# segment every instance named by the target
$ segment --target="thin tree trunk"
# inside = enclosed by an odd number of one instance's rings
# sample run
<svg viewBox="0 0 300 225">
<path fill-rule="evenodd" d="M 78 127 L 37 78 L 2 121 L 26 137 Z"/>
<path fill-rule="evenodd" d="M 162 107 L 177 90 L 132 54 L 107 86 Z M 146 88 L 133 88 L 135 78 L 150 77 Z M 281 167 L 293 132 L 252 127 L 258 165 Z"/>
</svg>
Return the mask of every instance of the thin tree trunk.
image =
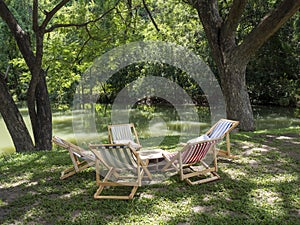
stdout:
<svg viewBox="0 0 300 225">
<path fill-rule="evenodd" d="M 10 94 L 6 83 L 2 76 L 0 74 L 0 112 L 4 120 L 6 125 L 14 144 L 15 148 L 17 152 L 28 151 L 34 150 L 34 145 L 28 130 L 22 117 Z"/>
</svg>

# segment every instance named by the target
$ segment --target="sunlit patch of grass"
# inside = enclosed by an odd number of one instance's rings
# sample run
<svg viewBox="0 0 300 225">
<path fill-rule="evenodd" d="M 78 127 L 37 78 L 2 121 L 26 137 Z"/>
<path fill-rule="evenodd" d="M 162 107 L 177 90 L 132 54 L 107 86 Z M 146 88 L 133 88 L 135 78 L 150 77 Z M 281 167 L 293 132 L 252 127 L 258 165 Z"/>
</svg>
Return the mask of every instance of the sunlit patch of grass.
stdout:
<svg viewBox="0 0 300 225">
<path fill-rule="evenodd" d="M 93 195 L 97 188 L 95 180 L 95 173 L 93 168 L 88 169 L 65 180 L 59 180 L 60 172 L 72 164 L 66 150 L 59 149 L 29 153 L 19 153 L 9 156 L 0 156 L 0 224 L 175 224 L 245 224 L 245 220 L 249 224 L 297 224 L 300 219 L 300 200 L 299 191 L 300 181 L 299 176 L 300 172 L 299 161 L 289 153 L 297 154 L 300 140 L 299 129 L 293 127 L 279 130 L 268 130 L 260 132 L 242 132 L 231 135 L 232 147 L 232 152 L 240 157 L 236 160 L 220 159 L 218 164 L 221 180 L 201 185 L 192 186 L 180 181 L 178 175 L 173 175 L 160 183 L 140 187 L 134 199 L 129 201 L 111 200 L 94 200 Z M 172 151 L 180 148 L 175 144 L 179 138 L 170 136 L 159 147 Z"/>
</svg>

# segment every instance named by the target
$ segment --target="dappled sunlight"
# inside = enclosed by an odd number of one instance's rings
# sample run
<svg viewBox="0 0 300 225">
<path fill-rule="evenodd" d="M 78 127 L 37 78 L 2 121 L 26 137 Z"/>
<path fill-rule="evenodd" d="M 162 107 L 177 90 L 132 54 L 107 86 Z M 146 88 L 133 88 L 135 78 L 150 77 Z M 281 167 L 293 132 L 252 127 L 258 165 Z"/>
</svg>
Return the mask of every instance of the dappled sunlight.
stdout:
<svg viewBox="0 0 300 225">
<path fill-rule="evenodd" d="M 265 152 L 265 153 L 269 151 L 269 149 L 264 148 L 260 148 L 256 147 L 252 148 L 249 146 L 244 146 L 244 149 L 248 149 L 242 153 L 243 156 L 247 156 L 251 155 L 255 153 L 261 153 Z"/>
<path fill-rule="evenodd" d="M 28 180 L 24 177 L 17 177 L 19 178 L 15 178 L 9 183 L 4 183 L 0 184 L 0 189 L 10 188 L 14 188 L 24 184 L 27 184 L 31 181 L 29 180 Z"/>
<path fill-rule="evenodd" d="M 71 190 L 71 192 L 63 194 L 59 196 L 58 197 L 58 198 L 63 199 L 69 199 L 81 194 L 84 194 L 85 192 L 85 190 L 83 189 L 78 189 L 74 190 Z"/>
<path fill-rule="evenodd" d="M 281 140 L 291 140 L 295 139 L 290 137 L 284 136 L 278 136 L 280 137 L 276 137 L 276 139 Z"/>
<path fill-rule="evenodd" d="M 282 209 L 282 204 L 283 200 L 280 194 L 280 193 L 264 188 L 256 188 L 258 189 L 254 189 L 249 193 L 249 197 L 250 196 L 254 206 L 257 207 L 267 208 L 276 209 L 274 208 Z"/>
<path fill-rule="evenodd" d="M 67 151 L 60 149 L 29 153 L 20 153 L 3 157 L 0 166 L 1 171 L 0 194 L 0 216 L 7 219 L 2 219 L 6 224 L 21 223 L 44 223 L 73 221 L 75 223 L 85 223 L 87 219 L 95 221 L 100 217 L 103 223 L 118 223 L 122 221 L 129 221 L 139 224 L 154 224 L 162 221 L 166 224 L 191 224 L 195 221 L 205 224 L 208 220 L 215 224 L 221 224 L 228 221 L 235 223 L 245 221 L 250 219 L 253 224 L 274 221 L 279 224 L 284 221 L 292 223 L 300 218 L 299 210 L 299 167 L 293 154 L 298 154 L 300 137 L 297 128 L 287 128 L 283 130 L 248 132 L 239 132 L 231 135 L 231 149 L 233 154 L 237 155 L 239 159 L 218 159 L 218 166 L 221 180 L 200 185 L 190 186 L 180 180 L 177 173 L 173 173 L 161 182 L 156 182 L 152 185 L 143 186 L 139 188 L 133 200 L 129 201 L 103 200 L 94 200 L 93 195 L 97 188 L 95 180 L 95 171 L 93 167 L 64 180 L 59 179 L 61 172 L 72 164 Z M 155 119 L 147 129 L 151 129 L 152 135 L 158 136 L 148 138 L 150 146 L 158 141 L 154 138 L 161 138 L 158 133 L 170 132 L 165 128 L 165 122 Z M 170 151 L 176 151 L 183 148 L 177 145 L 180 137 L 171 135 L 164 138 L 161 147 Z M 107 139 L 106 130 L 101 133 L 103 140 Z M 110 194 L 118 189 L 111 188 L 106 190 Z M 75 140 L 71 134 L 66 134 L 71 140 Z M 164 176 L 158 173 L 154 176 Z M 205 126 L 201 123 L 201 129 Z M 83 139 L 86 134 L 82 133 Z M 226 147 L 223 142 L 222 147 Z"/>
<path fill-rule="evenodd" d="M 192 207 L 192 211 L 195 213 L 213 213 L 214 209 L 214 207 L 212 206 L 205 206 L 200 205 Z"/>
<path fill-rule="evenodd" d="M 229 178 L 235 180 L 240 180 L 244 179 L 247 175 L 247 173 L 243 172 L 244 171 L 234 169 L 232 168 L 222 168 L 222 172 L 226 173 Z"/>
<path fill-rule="evenodd" d="M 297 181 L 299 178 L 299 176 L 295 174 L 283 173 L 279 173 L 281 174 L 274 174 L 266 176 L 266 175 L 262 177 L 262 176 L 253 177 L 249 179 L 252 182 L 257 184 L 258 185 L 276 185 L 287 182 L 297 182 Z"/>
</svg>

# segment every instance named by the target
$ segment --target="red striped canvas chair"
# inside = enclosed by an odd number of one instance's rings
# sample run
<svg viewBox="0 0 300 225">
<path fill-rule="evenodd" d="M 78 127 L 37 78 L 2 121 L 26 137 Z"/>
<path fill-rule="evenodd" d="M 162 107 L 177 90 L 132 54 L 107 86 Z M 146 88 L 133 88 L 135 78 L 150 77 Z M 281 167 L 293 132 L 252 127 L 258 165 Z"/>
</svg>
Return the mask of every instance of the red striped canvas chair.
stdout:
<svg viewBox="0 0 300 225">
<path fill-rule="evenodd" d="M 218 156 L 220 156 L 230 158 L 236 158 L 236 156 L 232 155 L 231 156 L 230 147 L 230 132 L 238 126 L 239 122 L 239 121 L 230 120 L 226 119 L 220 119 L 217 123 L 212 126 L 206 133 L 207 136 L 212 139 L 215 138 L 219 138 L 224 139 L 222 138 L 226 137 L 226 150 L 222 150 L 218 149 Z"/>
<path fill-rule="evenodd" d="M 177 152 L 167 154 L 163 154 L 167 162 L 165 166 L 162 169 L 162 171 L 166 171 L 173 168 L 178 172 L 180 176 L 180 180 L 185 180 L 188 184 L 192 185 L 204 183 L 220 179 L 220 177 L 217 173 L 217 158 L 216 145 L 221 139 L 210 139 L 204 140 L 208 138 L 205 134 L 197 139 L 192 140 L 184 146 L 182 150 Z M 208 165 L 204 160 L 208 153 L 212 154 L 213 166 Z M 205 175 L 209 174 L 209 177 L 205 176 Z"/>
<path fill-rule="evenodd" d="M 128 143 L 134 148 L 137 150 L 138 150 L 142 147 L 139 141 L 138 135 L 134 125 L 133 123 L 128 123 L 130 124 L 118 124 L 108 125 L 108 134 L 109 142 L 112 144 L 128 144 Z"/>
<path fill-rule="evenodd" d="M 147 177 L 150 181 L 152 178 L 152 176 L 147 168 L 147 163 L 141 160 L 137 151 L 129 145 L 117 144 L 101 144 L 95 145 L 90 144 L 89 146 L 96 158 L 96 181 L 99 186 L 93 197 L 96 199 L 132 199 L 134 196 L 138 188 L 142 185 L 142 181 L 143 177 Z M 129 195 L 120 195 L 120 191 L 114 191 L 112 195 L 103 194 L 104 187 L 115 187 L 117 186 L 126 186 L 131 188 Z"/>
<path fill-rule="evenodd" d="M 95 158 L 92 152 L 88 150 L 86 150 L 78 146 L 56 136 L 53 136 L 52 141 L 52 142 L 61 147 L 68 150 L 73 166 L 70 167 L 64 170 L 61 174 L 60 179 L 64 179 L 82 171 L 86 169 L 95 164 Z"/>
</svg>

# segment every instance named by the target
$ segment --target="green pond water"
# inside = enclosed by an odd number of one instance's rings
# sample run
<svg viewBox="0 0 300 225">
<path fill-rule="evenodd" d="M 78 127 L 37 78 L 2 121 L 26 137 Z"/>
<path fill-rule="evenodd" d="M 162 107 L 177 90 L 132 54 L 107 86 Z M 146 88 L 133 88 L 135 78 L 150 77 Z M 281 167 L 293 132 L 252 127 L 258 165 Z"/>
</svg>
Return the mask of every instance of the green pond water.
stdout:
<svg viewBox="0 0 300 225">
<path fill-rule="evenodd" d="M 204 131 L 210 127 L 210 118 L 208 109 L 199 109 L 199 119 L 197 122 L 181 121 L 177 119 L 175 113 L 167 109 L 154 110 L 147 108 L 142 110 L 134 110 L 130 117 L 130 122 L 134 123 L 142 140 L 141 139 L 142 145 L 146 147 L 151 145 L 160 143 L 165 137 L 175 135 L 180 136 L 189 135 L 189 137 L 198 136 L 190 130 L 196 128 L 197 133 L 200 126 L 200 133 L 204 133 Z M 254 112 L 257 130 L 268 129 L 284 128 L 300 126 L 300 109 L 271 107 L 254 107 Z M 76 140 L 73 129 L 73 117 L 72 112 L 55 112 L 53 115 L 53 135 L 59 136 L 70 141 L 74 141 Z M 102 107 L 98 112 L 95 123 L 97 124 L 96 131 L 98 140 L 100 138 L 102 141 L 107 139 L 107 126 L 110 122 L 110 111 Z M 7 154 L 15 152 L 12 140 L 6 128 L 6 126 L 1 116 L 0 117 L 0 154 Z M 28 115 L 25 109 L 21 109 L 21 113 L 30 132 L 31 132 L 31 127 Z M 90 134 L 83 133 L 82 136 L 88 135 L 92 138 Z M 156 141 L 149 142 L 150 139 Z"/>
</svg>

